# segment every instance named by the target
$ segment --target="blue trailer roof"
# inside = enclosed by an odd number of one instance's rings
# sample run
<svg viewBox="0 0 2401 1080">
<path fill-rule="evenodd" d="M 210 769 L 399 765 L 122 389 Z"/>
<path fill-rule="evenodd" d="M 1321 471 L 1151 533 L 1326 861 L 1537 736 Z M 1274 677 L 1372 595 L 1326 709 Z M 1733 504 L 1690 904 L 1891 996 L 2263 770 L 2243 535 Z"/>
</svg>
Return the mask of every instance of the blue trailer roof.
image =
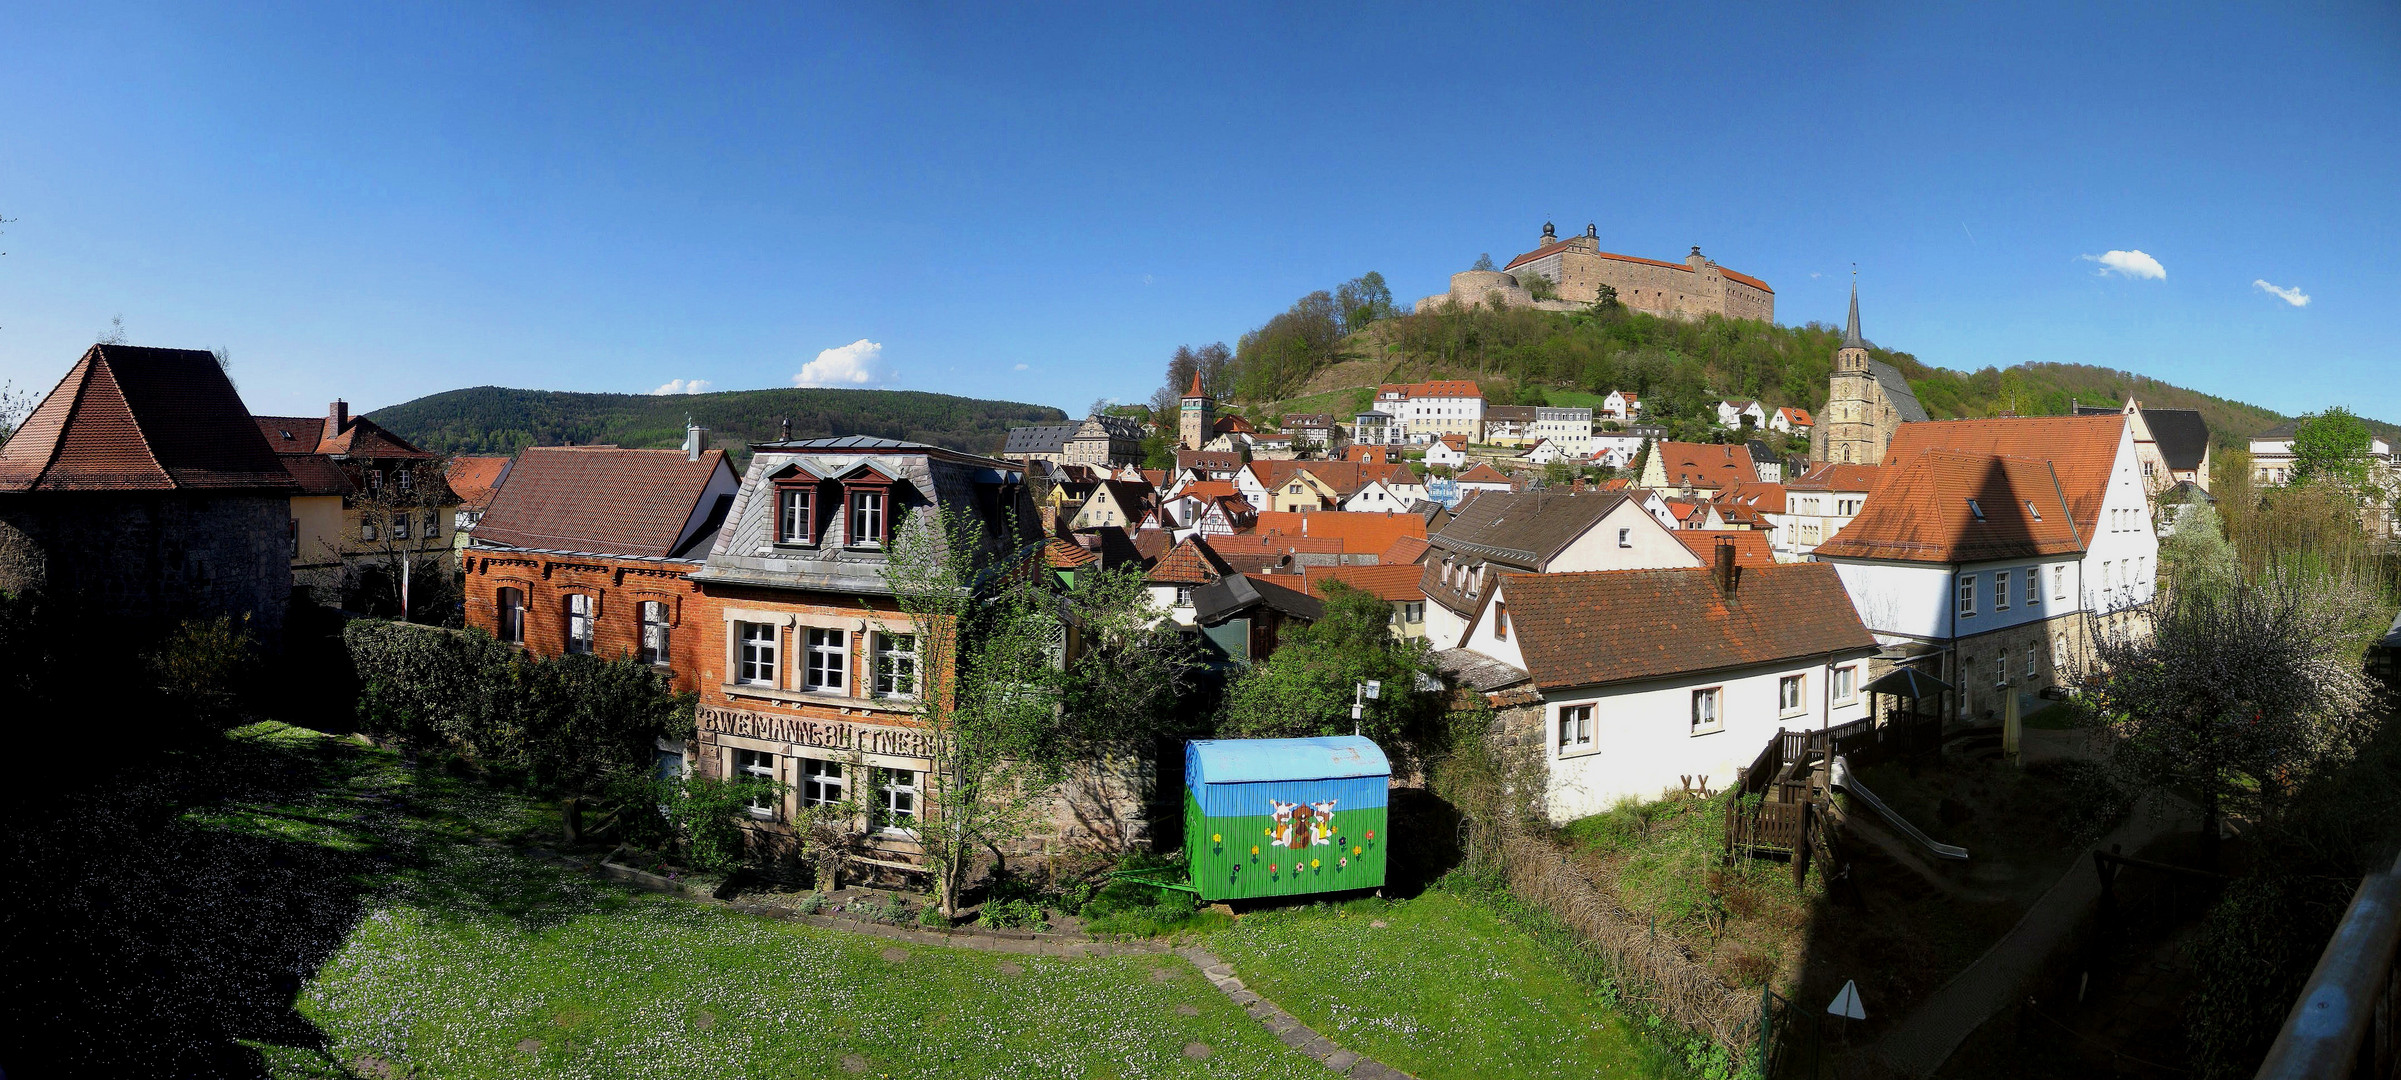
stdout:
<svg viewBox="0 0 2401 1080">
<path fill-rule="evenodd" d="M 1390 775 L 1390 763 L 1383 752 L 1373 741 L 1359 735 L 1311 738 L 1227 740 L 1195 740 L 1189 744 L 1187 785 L 1292 780 L 1313 780 Z"/>
</svg>

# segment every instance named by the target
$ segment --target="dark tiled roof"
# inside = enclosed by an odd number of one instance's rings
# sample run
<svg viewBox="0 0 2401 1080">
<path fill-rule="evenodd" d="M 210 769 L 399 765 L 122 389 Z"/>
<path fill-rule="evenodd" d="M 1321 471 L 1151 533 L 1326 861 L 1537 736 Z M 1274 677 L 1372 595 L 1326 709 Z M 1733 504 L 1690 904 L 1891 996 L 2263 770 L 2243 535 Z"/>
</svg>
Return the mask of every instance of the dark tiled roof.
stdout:
<svg viewBox="0 0 2401 1080">
<path fill-rule="evenodd" d="M 1303 428 L 1329 428 L 1333 423 L 1333 415 L 1325 413 L 1286 413 L 1281 418 L 1280 426 L 1286 429 Z"/>
<path fill-rule="evenodd" d="M 1626 500 L 1621 492 L 1561 492 L 1540 490 L 1525 492 L 1484 492 L 1460 505 L 1455 517 L 1429 542 L 1433 548 L 1471 553 L 1479 560 L 1494 559 L 1524 570 L 1538 570 Z"/>
<path fill-rule="evenodd" d="M 2050 462 L 2076 520 L 2087 532 L 2099 517 L 2126 422 L 2124 415 L 2113 413 L 2103 416 L 2075 417 L 2026 417 L 1953 420 L 1899 425 L 1887 451 L 1886 462 L 1904 462 L 1919 450 L 1938 449 Z"/>
<path fill-rule="evenodd" d="M 2077 524 L 2084 519 L 2070 519 L 2050 462 L 1939 450 L 1922 450 L 1888 467 L 1885 481 L 1869 495 L 1858 516 L 1814 552 L 1820 556 L 1921 562 L 1954 563 L 2081 553 L 2086 548 Z"/>
<path fill-rule="evenodd" d="M 647 557 L 670 557 L 681 538 L 711 481 L 729 470 L 721 450 L 704 451 L 699 461 L 688 460 L 686 451 L 572 447 L 532 447 L 522 452 L 474 533 L 478 544 Z"/>
<path fill-rule="evenodd" d="M 1484 410 L 1486 422 L 1513 422 L 1530 425 L 1538 420 L 1536 406 L 1502 406 L 1488 405 Z"/>
<path fill-rule="evenodd" d="M 1202 623 L 1213 625 L 1257 607 L 1265 607 L 1302 620 L 1313 621 L 1322 616 L 1323 604 L 1314 596 L 1255 575 L 1234 574 L 1195 589 L 1192 597 L 1196 616 Z"/>
<path fill-rule="evenodd" d="M 0 451 L 0 491 L 211 490 L 293 491 L 296 483 L 270 448 L 214 356 L 206 351 L 95 344 L 77 362 Z"/>
<path fill-rule="evenodd" d="M 346 496 L 356 490 L 347 473 L 329 457 L 321 454 L 279 454 L 278 459 L 300 488 L 302 494 L 316 496 Z"/>
<path fill-rule="evenodd" d="M 1239 453 L 1223 451 L 1179 450 L 1175 454 L 1177 471 L 1196 469 L 1206 472 L 1219 472 L 1231 474 L 1240 470 L 1243 464 Z"/>
<path fill-rule="evenodd" d="M 1031 454 L 1063 454 L 1066 443 L 1075 433 L 1080 425 L 1072 423 L 1017 427 L 1009 429 L 1001 452 L 1003 456 Z"/>
<path fill-rule="evenodd" d="M 1799 476 L 1788 479 L 1784 485 L 1788 490 L 1819 491 L 1851 491 L 1866 492 L 1872 490 L 1881 478 L 1881 466 L 1862 464 L 1818 464 Z"/>
<path fill-rule="evenodd" d="M 2142 414 L 2164 460 L 2171 470 L 2192 471 L 2200 468 L 2209 448 L 2210 432 L 2200 413 L 2194 410 L 2143 408 Z"/>
<path fill-rule="evenodd" d="M 1859 619 L 1833 565 L 1800 563 L 1742 568 L 1732 596 L 1722 592 L 1711 567 L 1505 576 L 1500 584 L 1529 674 L 1544 689 L 1588 686 L 1711 671 L 1832 654 L 1873 652 L 1877 645 Z"/>
<path fill-rule="evenodd" d="M 1899 419 L 1904 422 L 1920 422 L 1930 419 L 1898 367 L 1871 357 L 1868 361 L 1869 370 L 1881 387 Z"/>
</svg>

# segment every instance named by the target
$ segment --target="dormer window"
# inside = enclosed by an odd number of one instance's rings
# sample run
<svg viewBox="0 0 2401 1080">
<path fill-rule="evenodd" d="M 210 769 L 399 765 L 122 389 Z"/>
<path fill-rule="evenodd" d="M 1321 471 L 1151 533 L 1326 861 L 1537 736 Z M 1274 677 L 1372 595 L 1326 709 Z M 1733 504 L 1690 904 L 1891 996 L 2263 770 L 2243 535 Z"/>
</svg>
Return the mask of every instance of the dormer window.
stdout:
<svg viewBox="0 0 2401 1080">
<path fill-rule="evenodd" d="M 853 488 L 849 494 L 848 545 L 854 547 L 882 547 L 887 540 L 889 488 L 881 486 L 865 488 Z"/>
<path fill-rule="evenodd" d="M 776 542 L 780 544 L 807 545 L 816 543 L 815 522 L 816 493 L 813 484 L 806 483 L 778 484 L 776 491 Z"/>
</svg>

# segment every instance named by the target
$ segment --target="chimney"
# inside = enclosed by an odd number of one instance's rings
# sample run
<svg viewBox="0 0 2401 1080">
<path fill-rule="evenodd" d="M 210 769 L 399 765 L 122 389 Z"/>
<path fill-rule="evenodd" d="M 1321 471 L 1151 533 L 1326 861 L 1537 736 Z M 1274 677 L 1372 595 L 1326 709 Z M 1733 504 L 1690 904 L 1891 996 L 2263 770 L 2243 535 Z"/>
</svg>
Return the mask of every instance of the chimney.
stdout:
<svg viewBox="0 0 2401 1080">
<path fill-rule="evenodd" d="M 1721 593 L 1730 598 L 1735 594 L 1738 588 L 1741 569 L 1736 563 L 1735 548 L 1732 540 L 1720 539 L 1716 545 L 1713 572 Z"/>
<path fill-rule="evenodd" d="M 780 441 L 787 442 L 791 441 L 791 426 L 788 418 L 783 418 L 780 423 Z"/>
<path fill-rule="evenodd" d="M 338 435 L 349 427 L 349 418 L 347 402 L 337 399 L 330 404 L 327 416 L 330 429 L 327 433 L 328 437 Z"/>
<path fill-rule="evenodd" d="M 707 431 L 692 423 L 688 419 L 684 446 L 688 461 L 698 462 L 706 448 L 707 438 Z"/>
</svg>

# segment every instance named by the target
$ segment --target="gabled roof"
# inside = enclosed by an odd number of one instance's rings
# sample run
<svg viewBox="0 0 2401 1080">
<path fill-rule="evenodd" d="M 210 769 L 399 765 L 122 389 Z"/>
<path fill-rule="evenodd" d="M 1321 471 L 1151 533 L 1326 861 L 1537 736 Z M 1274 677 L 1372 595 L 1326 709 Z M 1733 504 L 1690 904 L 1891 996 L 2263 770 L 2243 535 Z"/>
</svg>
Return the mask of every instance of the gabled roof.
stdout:
<svg viewBox="0 0 2401 1080">
<path fill-rule="evenodd" d="M 1671 534 L 1706 565 L 1714 564 L 1716 546 L 1722 542 L 1731 542 L 1735 549 L 1736 565 L 1744 567 L 1772 566 L 1777 564 L 1766 532 L 1752 530 L 1676 530 Z"/>
<path fill-rule="evenodd" d="M 1688 483 L 1696 487 L 1721 488 L 1758 479 L 1758 473 L 1747 447 L 1742 445 L 1676 442 L 1663 440 L 1654 442 L 1651 449 L 1652 459 L 1663 471 L 1665 484 L 1670 487 L 1679 487 Z"/>
<path fill-rule="evenodd" d="M 2176 471 L 2194 471 L 2200 468 L 2209 448 L 2210 431 L 2198 410 L 2143 408 L 2142 413 L 2161 455 L 2169 469 Z"/>
<path fill-rule="evenodd" d="M 1347 555 L 1381 554 L 1404 536 L 1422 538 L 1426 535 L 1425 522 L 1412 514 L 1321 510 L 1306 513 L 1266 511 L 1259 513 L 1255 529 L 1259 536 L 1295 536 L 1337 540 Z"/>
<path fill-rule="evenodd" d="M 1433 380 L 1408 384 L 1381 384 L 1378 389 L 1379 396 L 1396 393 L 1408 399 L 1431 397 L 1444 398 L 1480 398 L 1482 393 L 1476 382 L 1469 380 Z"/>
<path fill-rule="evenodd" d="M 1468 444 L 1468 437 L 1463 434 L 1452 433 L 1440 436 L 1439 441 L 1444 445 L 1454 450 L 1463 452 Z"/>
<path fill-rule="evenodd" d="M 2050 462 L 2078 525 L 2088 529 L 2099 517 L 2127 418 L 2115 412 L 2108 415 L 2080 417 L 2018 417 L 1902 423 L 1896 430 L 1885 457 L 1888 463 L 1906 461 L 1920 450 L 1937 449 Z"/>
<path fill-rule="evenodd" d="M 1819 557 L 1963 564 L 1999 559 L 2081 554 L 2086 548 L 2080 517 L 2071 520 L 2050 462 L 1932 449 L 1918 451 L 1889 469 L 1884 483 L 1869 495 L 1859 514 L 1834 537 L 1814 549 Z"/>
<path fill-rule="evenodd" d="M 1808 410 L 1797 407 L 1785 406 L 1778 409 L 1778 414 L 1785 418 L 1788 423 L 1806 426 L 1814 426 L 1814 420 L 1812 415 Z"/>
<path fill-rule="evenodd" d="M 1417 536 L 1402 536 L 1394 541 L 1393 545 L 1379 555 L 1379 564 L 1414 564 L 1431 548 L 1428 538 Z"/>
<path fill-rule="evenodd" d="M 1397 463 L 1401 461 L 1398 448 L 1389 446 L 1361 444 L 1347 447 L 1342 451 L 1341 460 L 1365 464 L 1384 463 Z"/>
<path fill-rule="evenodd" d="M 1246 533 L 1233 535 L 1207 537 L 1206 542 L 1220 563 L 1238 572 L 1257 572 L 1290 565 L 1296 556 L 1305 554 L 1338 557 L 1343 553 L 1340 541 L 1322 538 Z"/>
<path fill-rule="evenodd" d="M 1239 470 L 1243 464 L 1239 453 L 1228 451 L 1180 450 L 1175 451 L 1176 470 L 1199 469 L 1205 472 L 1217 472 L 1232 473 Z"/>
<path fill-rule="evenodd" d="M 1100 556 L 1080 546 L 1054 536 L 1043 540 L 1041 553 L 1046 566 L 1055 569 L 1072 570 L 1101 561 Z"/>
<path fill-rule="evenodd" d="M 1035 454 L 1064 454 L 1066 442 L 1073 437 L 1080 426 L 1079 422 L 1014 427 L 1008 430 L 1001 453 L 1004 457 Z"/>
<path fill-rule="evenodd" d="M 1463 483 L 1494 483 L 1509 484 L 1513 483 L 1510 477 L 1496 469 L 1490 463 L 1479 463 L 1460 474 L 1456 479 Z"/>
<path fill-rule="evenodd" d="M 1930 419 L 1902 373 L 1892 364 L 1870 357 L 1867 362 L 1868 369 L 1883 391 L 1899 419 L 1904 422 L 1924 422 Z"/>
<path fill-rule="evenodd" d="M 1506 406 L 1488 405 L 1484 411 L 1486 422 L 1515 422 L 1525 424 L 1535 423 L 1539 419 L 1536 406 Z"/>
<path fill-rule="evenodd" d="M 1280 426 L 1287 429 L 1296 428 L 1330 428 L 1334 422 L 1333 415 L 1326 413 L 1287 413 L 1282 415 Z"/>
<path fill-rule="evenodd" d="M 1313 621 L 1322 616 L 1323 604 L 1315 597 L 1263 575 L 1235 574 L 1195 589 L 1193 596 L 1196 617 L 1203 623 L 1212 625 L 1254 609 L 1264 607 L 1298 619 Z"/>
<path fill-rule="evenodd" d="M 1715 501 L 1721 504 L 1732 504 L 1763 514 L 1782 514 L 1787 512 L 1788 498 L 1784 484 L 1759 481 L 1751 481 L 1718 490 Z"/>
<path fill-rule="evenodd" d="M 699 503 L 714 479 L 733 477 L 723 451 L 709 450 L 692 462 L 684 450 L 571 447 L 534 447 L 523 450 L 474 531 L 476 544 L 658 558 L 676 556 L 693 515 L 719 512 Z"/>
<path fill-rule="evenodd" d="M 1580 687 L 1699 673 L 1827 655 L 1873 653 L 1877 643 L 1860 621 L 1833 565 L 1798 563 L 1742 567 L 1732 595 L 1722 591 L 1711 567 L 1504 575 L 1500 585 L 1529 675 L 1544 689 Z"/>
<path fill-rule="evenodd" d="M 1338 581 L 1390 602 L 1424 601 L 1425 594 L 1420 584 L 1421 568 L 1414 565 L 1387 565 L 1302 566 L 1299 576 L 1310 593 L 1320 599 L 1327 598 L 1327 582 Z"/>
<path fill-rule="evenodd" d="M 1232 572 L 1201 537 L 1194 536 L 1179 543 L 1159 557 L 1146 574 L 1146 582 L 1155 585 L 1199 586 L 1214 581 Z"/>
<path fill-rule="evenodd" d="M 1211 432 L 1215 434 L 1237 433 L 1242 434 L 1254 434 L 1258 429 L 1240 414 L 1229 413 L 1216 419 L 1211 428 Z"/>
<path fill-rule="evenodd" d="M 1238 489 L 1233 481 L 1223 480 L 1197 480 L 1185 484 L 1177 493 L 1177 498 L 1191 498 L 1205 502 L 1214 499 L 1240 496 Z"/>
<path fill-rule="evenodd" d="M 1526 492 L 1484 492 L 1461 504 L 1454 518 L 1429 542 L 1433 548 L 1466 552 L 1480 560 L 1488 557 L 1526 570 L 1539 570 L 1626 500 L 1622 492 L 1561 492 L 1538 490 Z"/>
<path fill-rule="evenodd" d="M 104 344 L 91 346 L 0 450 L 0 491 L 240 490 L 291 493 L 297 485 L 267 443 L 213 354 L 203 351 Z"/>
</svg>

